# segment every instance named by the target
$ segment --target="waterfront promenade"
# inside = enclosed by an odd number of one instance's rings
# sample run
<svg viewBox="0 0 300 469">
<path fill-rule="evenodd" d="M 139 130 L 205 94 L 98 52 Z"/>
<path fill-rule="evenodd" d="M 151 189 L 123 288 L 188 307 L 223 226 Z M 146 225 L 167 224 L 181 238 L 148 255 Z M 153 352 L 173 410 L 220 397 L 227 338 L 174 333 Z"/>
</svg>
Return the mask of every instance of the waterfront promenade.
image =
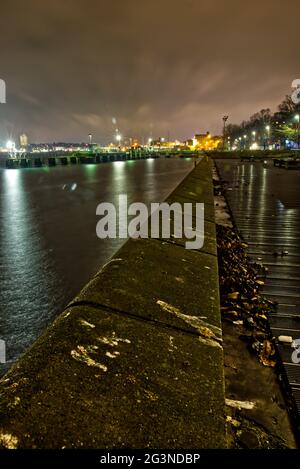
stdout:
<svg viewBox="0 0 300 469">
<path fill-rule="evenodd" d="M 218 160 L 217 166 L 223 179 L 227 181 L 226 188 L 226 194 L 233 217 L 239 231 L 248 245 L 248 251 L 253 261 L 264 265 L 267 269 L 266 278 L 261 279 L 266 282 L 261 291 L 265 297 L 277 303 L 276 312 L 270 315 L 270 322 L 271 330 L 278 343 L 278 347 L 286 378 L 295 400 L 298 412 L 300 416 L 300 364 L 292 362 L 292 354 L 294 350 L 291 346 L 293 340 L 300 339 L 300 287 L 299 283 L 300 267 L 300 170 L 290 170 L 283 167 L 274 167 L 272 161 L 264 162 L 246 162 L 223 160 Z M 285 341 L 278 340 L 283 336 Z"/>
</svg>

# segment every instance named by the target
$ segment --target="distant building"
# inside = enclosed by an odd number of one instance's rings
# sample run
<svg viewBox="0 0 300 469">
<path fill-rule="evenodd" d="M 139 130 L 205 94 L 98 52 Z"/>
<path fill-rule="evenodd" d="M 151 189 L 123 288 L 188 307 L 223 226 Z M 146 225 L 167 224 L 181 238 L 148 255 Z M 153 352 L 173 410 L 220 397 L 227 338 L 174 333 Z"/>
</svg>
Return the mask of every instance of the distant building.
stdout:
<svg viewBox="0 0 300 469">
<path fill-rule="evenodd" d="M 149 139 L 149 143 L 152 147 L 164 149 L 178 149 L 183 146 L 184 146 L 184 142 L 178 141 L 180 140 L 175 140 L 173 141 L 167 140 L 163 137 L 159 137 L 158 139 Z"/>
<path fill-rule="evenodd" d="M 193 139 L 192 141 L 193 145 L 192 145 L 195 149 L 202 150 L 213 150 L 217 148 L 220 144 L 222 142 L 222 138 L 218 136 L 212 136 L 209 131 L 204 134 L 196 134 Z"/>
<path fill-rule="evenodd" d="M 28 139 L 27 135 L 23 133 L 23 134 L 20 135 L 20 147 L 23 148 L 27 148 L 28 144 Z"/>
</svg>

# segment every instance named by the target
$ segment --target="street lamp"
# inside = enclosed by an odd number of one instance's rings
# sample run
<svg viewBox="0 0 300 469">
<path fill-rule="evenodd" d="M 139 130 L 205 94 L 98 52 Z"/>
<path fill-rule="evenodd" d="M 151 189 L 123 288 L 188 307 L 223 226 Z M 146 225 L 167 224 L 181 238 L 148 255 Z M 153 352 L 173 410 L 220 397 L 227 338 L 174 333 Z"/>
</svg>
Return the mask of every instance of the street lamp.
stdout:
<svg viewBox="0 0 300 469">
<path fill-rule="evenodd" d="M 269 147 L 270 144 L 270 125 L 266 125 L 265 130 L 266 128 L 267 134 L 267 143 Z"/>
<path fill-rule="evenodd" d="M 118 133 L 116 136 L 116 139 L 119 144 L 120 147 L 120 143 L 122 139 L 122 138 L 121 134 Z"/>
<path fill-rule="evenodd" d="M 230 116 L 226 115 L 222 117 L 223 123 L 223 151 L 225 150 L 225 146 L 226 130 L 226 123 L 229 117 Z"/>
<path fill-rule="evenodd" d="M 296 114 L 294 117 L 294 118 L 297 123 L 297 147 L 299 150 L 299 136 L 300 138 L 299 131 L 299 122 L 300 118 L 299 114 Z"/>
</svg>

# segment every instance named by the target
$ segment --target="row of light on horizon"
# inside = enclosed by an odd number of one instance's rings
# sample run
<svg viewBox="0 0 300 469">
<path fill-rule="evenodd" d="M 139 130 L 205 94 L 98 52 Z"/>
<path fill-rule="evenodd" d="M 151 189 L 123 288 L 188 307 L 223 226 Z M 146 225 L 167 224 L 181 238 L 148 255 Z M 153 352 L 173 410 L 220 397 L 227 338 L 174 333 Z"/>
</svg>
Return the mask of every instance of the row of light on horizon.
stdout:
<svg viewBox="0 0 300 469">
<path fill-rule="evenodd" d="M 8 151 L 13 152 L 16 150 L 16 145 L 14 141 L 10 140 L 9 139 L 6 143 L 5 147 Z M 117 132 L 115 137 L 116 141 L 120 144 L 122 140 L 122 135 L 118 132 Z M 151 144 L 153 141 L 154 140 L 150 137 L 148 140 L 148 144 L 151 145 Z M 162 136 L 161 141 L 164 142 L 165 140 L 164 136 L 163 138 Z"/>
<path fill-rule="evenodd" d="M 116 134 L 115 137 L 116 141 L 120 144 L 121 140 L 122 140 L 122 136 L 119 132 L 117 128 L 116 130 Z M 148 143 L 150 146 L 153 141 L 153 138 L 149 137 L 148 139 Z M 161 137 L 161 142 L 164 142 L 165 140 L 165 138 L 163 137 Z"/>
</svg>

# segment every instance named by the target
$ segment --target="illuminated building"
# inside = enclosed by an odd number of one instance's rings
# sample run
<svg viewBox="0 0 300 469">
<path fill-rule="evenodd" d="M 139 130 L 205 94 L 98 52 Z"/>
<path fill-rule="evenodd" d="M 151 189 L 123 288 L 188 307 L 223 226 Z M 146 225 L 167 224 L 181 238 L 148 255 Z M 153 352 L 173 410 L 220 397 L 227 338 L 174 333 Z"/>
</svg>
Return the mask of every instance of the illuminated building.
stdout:
<svg viewBox="0 0 300 469">
<path fill-rule="evenodd" d="M 209 131 L 204 134 L 196 134 L 192 140 L 192 145 L 189 145 L 193 148 L 191 149 L 204 150 L 214 150 L 219 146 L 222 141 L 222 138 L 218 136 L 212 136 Z"/>
<path fill-rule="evenodd" d="M 22 148 L 26 148 L 28 145 L 28 139 L 27 135 L 23 133 L 23 134 L 20 135 L 20 147 Z"/>
</svg>

